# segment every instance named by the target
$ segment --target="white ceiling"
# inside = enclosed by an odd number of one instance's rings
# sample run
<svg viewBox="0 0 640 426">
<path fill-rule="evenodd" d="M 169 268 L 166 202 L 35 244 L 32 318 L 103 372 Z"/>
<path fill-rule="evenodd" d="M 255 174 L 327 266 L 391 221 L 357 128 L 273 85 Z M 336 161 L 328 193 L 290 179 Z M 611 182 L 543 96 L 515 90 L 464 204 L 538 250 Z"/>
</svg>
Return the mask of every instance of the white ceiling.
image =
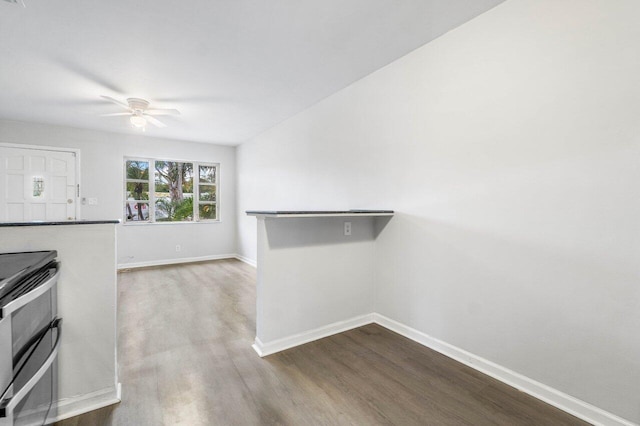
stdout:
<svg viewBox="0 0 640 426">
<path fill-rule="evenodd" d="M 123 117 L 98 117 L 102 113 L 122 112 L 117 106 L 100 100 L 100 94 L 118 98 L 141 97 L 151 101 L 153 107 L 178 108 L 183 114 L 177 117 L 161 117 L 168 127 L 160 130 L 149 125 L 146 134 L 159 137 L 234 145 L 245 141 L 503 1 L 495 0 L 196 0 L 186 1 L 151 0 L 25 0 L 26 8 L 0 0 L 0 118 L 46 123 L 126 133 L 140 133 Z"/>
</svg>

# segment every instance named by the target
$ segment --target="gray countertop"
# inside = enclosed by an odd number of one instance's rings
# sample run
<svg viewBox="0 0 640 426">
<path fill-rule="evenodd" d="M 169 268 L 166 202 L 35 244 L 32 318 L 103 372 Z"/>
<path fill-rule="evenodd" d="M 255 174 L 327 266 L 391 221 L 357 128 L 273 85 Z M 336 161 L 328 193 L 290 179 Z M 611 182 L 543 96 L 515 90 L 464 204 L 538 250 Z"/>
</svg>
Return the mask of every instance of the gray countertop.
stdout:
<svg viewBox="0 0 640 426">
<path fill-rule="evenodd" d="M 252 210 L 246 211 L 246 214 L 250 216 L 258 216 L 274 218 L 301 217 L 316 217 L 349 216 L 353 217 L 362 216 L 393 216 L 394 212 L 393 210 L 368 210 L 363 209 L 359 210 L 329 210 L 307 211 L 293 211 L 271 210 Z"/>
<path fill-rule="evenodd" d="M 9 227 L 32 226 L 49 226 L 72 225 L 82 225 L 105 224 L 117 224 L 121 222 L 118 218 L 114 220 L 86 220 L 64 221 L 42 221 L 20 222 L 0 222 L 0 227 Z"/>
</svg>

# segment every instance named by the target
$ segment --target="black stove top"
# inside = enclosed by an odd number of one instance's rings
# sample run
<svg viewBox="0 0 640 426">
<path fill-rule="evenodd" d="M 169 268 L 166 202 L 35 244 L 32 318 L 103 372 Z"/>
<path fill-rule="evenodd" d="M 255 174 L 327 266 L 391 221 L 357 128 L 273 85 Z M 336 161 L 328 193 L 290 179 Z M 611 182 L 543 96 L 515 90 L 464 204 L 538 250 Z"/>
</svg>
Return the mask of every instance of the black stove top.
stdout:
<svg viewBox="0 0 640 426">
<path fill-rule="evenodd" d="M 15 283 L 20 281 L 24 277 L 46 265 L 56 258 L 58 251 L 53 250 L 49 251 L 43 251 L 16 253 L 4 253 L 0 254 L 0 297 L 4 296 L 12 288 Z"/>
</svg>

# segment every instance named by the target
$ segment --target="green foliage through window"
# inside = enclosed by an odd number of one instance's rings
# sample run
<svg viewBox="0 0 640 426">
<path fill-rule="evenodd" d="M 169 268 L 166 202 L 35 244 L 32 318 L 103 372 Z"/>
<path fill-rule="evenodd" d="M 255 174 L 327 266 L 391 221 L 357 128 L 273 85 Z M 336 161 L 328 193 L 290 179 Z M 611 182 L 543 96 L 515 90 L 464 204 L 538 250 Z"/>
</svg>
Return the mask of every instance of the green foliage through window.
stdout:
<svg viewBox="0 0 640 426">
<path fill-rule="evenodd" d="M 218 185 L 217 178 L 219 165 L 194 162 L 182 162 L 163 160 L 153 160 L 131 159 L 125 161 L 125 222 L 181 222 L 211 220 L 218 220 Z"/>
</svg>

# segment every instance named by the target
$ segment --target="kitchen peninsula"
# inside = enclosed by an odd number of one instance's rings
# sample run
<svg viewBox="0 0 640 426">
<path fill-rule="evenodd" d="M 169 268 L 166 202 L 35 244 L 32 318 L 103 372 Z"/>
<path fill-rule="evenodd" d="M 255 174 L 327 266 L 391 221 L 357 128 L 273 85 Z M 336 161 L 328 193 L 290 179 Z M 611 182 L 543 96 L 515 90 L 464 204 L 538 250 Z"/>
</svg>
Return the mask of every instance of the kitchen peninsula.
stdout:
<svg viewBox="0 0 640 426">
<path fill-rule="evenodd" d="M 116 349 L 116 227 L 120 220 L 76 221 L 0 223 L 0 253 L 48 250 L 57 250 L 61 268 L 58 284 L 58 315 L 64 319 L 61 347 L 59 352 L 57 401 L 53 400 L 60 419 L 118 402 L 120 398 L 117 374 Z"/>
<path fill-rule="evenodd" d="M 394 214 L 392 210 L 295 211 L 261 211 L 253 210 L 246 213 L 257 218 L 257 289 L 256 338 L 253 347 L 259 355 L 263 356 L 369 323 L 373 307 L 373 280 L 374 244 L 376 238 Z"/>
</svg>

